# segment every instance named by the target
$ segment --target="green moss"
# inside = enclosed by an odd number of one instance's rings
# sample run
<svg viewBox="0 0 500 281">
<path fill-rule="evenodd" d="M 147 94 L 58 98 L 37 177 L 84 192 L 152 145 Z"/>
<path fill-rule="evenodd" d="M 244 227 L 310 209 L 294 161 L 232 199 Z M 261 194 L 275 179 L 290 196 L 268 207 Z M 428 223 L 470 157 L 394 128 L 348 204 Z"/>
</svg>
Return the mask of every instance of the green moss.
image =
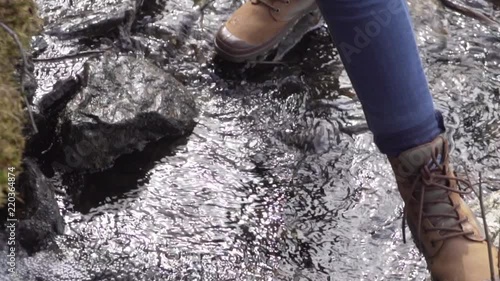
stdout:
<svg viewBox="0 0 500 281">
<path fill-rule="evenodd" d="M 0 27 L 0 208 L 5 204 L 7 185 L 7 169 L 15 166 L 17 174 L 20 170 L 20 167 L 24 145 L 24 138 L 22 134 L 22 129 L 26 121 L 26 117 L 23 111 L 23 99 L 20 91 L 19 76 L 16 72 L 20 64 L 20 52 L 14 40 L 4 29 Z M 36 6 L 32 0 L 0 0 L 0 21 L 15 31 L 25 50 L 29 49 L 31 37 L 40 30 L 41 22 L 36 13 Z"/>
</svg>

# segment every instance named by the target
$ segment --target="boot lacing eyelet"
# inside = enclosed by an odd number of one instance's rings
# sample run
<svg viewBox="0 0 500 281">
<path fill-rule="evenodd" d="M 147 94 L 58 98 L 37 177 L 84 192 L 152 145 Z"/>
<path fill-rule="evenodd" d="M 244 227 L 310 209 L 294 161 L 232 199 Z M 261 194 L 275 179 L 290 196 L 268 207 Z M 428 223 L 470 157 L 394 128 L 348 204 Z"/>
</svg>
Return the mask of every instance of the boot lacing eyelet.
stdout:
<svg viewBox="0 0 500 281">
<path fill-rule="evenodd" d="M 417 215 L 415 240 L 423 244 L 421 235 L 421 231 L 430 232 L 437 231 L 438 238 L 431 241 L 424 238 L 433 248 L 438 246 L 437 242 L 460 236 L 475 234 L 472 230 L 466 231 L 459 225 L 470 220 L 466 214 L 462 219 L 458 209 L 461 207 L 459 203 L 455 205 L 451 202 L 450 193 L 457 194 L 461 196 L 472 193 L 472 185 L 468 180 L 457 177 L 455 173 L 451 173 L 452 169 L 448 162 L 448 148 L 447 144 L 441 152 L 435 149 L 432 154 L 428 164 L 424 164 L 420 169 L 420 173 L 414 179 L 409 191 L 411 195 L 409 202 L 405 202 L 402 227 L 403 229 L 403 241 L 406 242 L 405 227 L 405 221 L 408 215 L 407 205 L 410 203 L 415 206 Z M 433 204 L 447 204 L 452 208 L 453 212 L 442 213 L 439 209 L 432 209 Z M 434 219 L 451 219 L 455 220 L 452 225 L 435 225 Z M 440 198 L 426 199 L 427 192 L 433 192 L 441 190 L 442 194 Z M 431 221 L 432 227 L 425 228 L 423 221 L 426 217 Z M 431 208 L 428 213 L 424 213 L 424 209 L 428 207 Z M 466 188 L 459 188 L 462 183 Z"/>
</svg>

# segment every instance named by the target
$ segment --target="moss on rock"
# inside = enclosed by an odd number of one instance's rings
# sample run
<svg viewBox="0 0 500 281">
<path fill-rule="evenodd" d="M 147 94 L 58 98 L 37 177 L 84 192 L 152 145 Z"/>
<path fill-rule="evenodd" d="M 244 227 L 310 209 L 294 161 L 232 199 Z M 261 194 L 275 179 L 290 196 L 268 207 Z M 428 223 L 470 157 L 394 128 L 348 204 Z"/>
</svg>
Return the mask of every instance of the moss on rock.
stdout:
<svg viewBox="0 0 500 281">
<path fill-rule="evenodd" d="M 24 145 L 24 138 L 22 134 L 22 129 L 26 121 L 26 117 L 23 108 L 23 101 L 20 84 L 19 73 L 20 59 L 20 51 L 15 41 L 4 29 L 0 27 L 0 208 L 5 204 L 7 186 L 7 172 L 9 167 L 14 167 L 16 172 L 19 173 Z M 0 0 L 0 21 L 14 31 L 18 37 L 25 50 L 29 49 L 31 37 L 40 30 L 41 22 L 37 15 L 35 3 L 31 0 Z"/>
</svg>

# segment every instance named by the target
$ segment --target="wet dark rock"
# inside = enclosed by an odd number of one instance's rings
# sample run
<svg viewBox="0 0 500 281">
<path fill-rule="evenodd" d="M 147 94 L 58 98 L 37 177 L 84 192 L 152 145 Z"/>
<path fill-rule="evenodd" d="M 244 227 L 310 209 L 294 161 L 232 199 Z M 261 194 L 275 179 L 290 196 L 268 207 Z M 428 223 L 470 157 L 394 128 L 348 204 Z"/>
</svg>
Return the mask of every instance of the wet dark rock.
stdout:
<svg viewBox="0 0 500 281">
<path fill-rule="evenodd" d="M 289 145 L 308 151 L 313 151 L 320 154 L 328 151 L 332 147 L 340 143 L 339 128 L 338 122 L 333 122 L 329 120 L 314 118 L 307 118 L 305 122 L 296 126 L 293 130 L 289 130 L 278 132 L 282 140 Z"/>
<path fill-rule="evenodd" d="M 60 18 L 47 28 L 48 34 L 56 36 L 63 39 L 87 37 L 94 37 L 108 35 L 112 32 L 118 32 L 122 35 L 129 32 L 132 24 L 135 19 L 137 9 L 142 4 L 142 0 L 131 0 L 119 1 L 115 0 L 95 1 L 86 0 L 88 1 L 74 1 L 72 6 L 68 6 L 66 10 L 60 13 Z"/>
<path fill-rule="evenodd" d="M 0 232 L 0 254 L 0 270 L 0 277 L 5 278 L 13 272 L 15 272 L 16 268 L 13 268 L 13 265 L 20 266 L 16 262 L 27 257 L 28 256 L 25 249 L 16 245 L 16 249 L 15 256 L 9 251 L 12 244 L 8 245 L 9 237 L 10 233 L 4 232 L 3 229 Z M 11 279 L 0 279 L 1 280 L 9 280 L 13 280 Z"/>
<path fill-rule="evenodd" d="M 39 35 L 34 37 L 33 38 L 32 49 L 32 53 L 33 57 L 36 57 L 45 51 L 46 51 L 49 46 L 47 41 L 45 40 L 43 36 Z"/>
<path fill-rule="evenodd" d="M 27 72 L 24 72 L 22 80 L 24 92 L 27 96 L 28 102 L 31 102 L 35 94 L 35 92 L 37 88 L 37 82 L 35 77 L 33 74 L 34 68 L 31 56 L 27 58 L 27 63 L 26 68 Z"/>
<path fill-rule="evenodd" d="M 36 112 L 33 112 L 33 119 L 36 126 L 37 132 L 31 122 L 26 123 L 24 127 L 23 134 L 25 137 L 25 146 L 24 155 L 30 157 L 37 157 L 41 155 L 43 151 L 44 151 L 51 146 L 54 138 L 55 130 L 56 120 L 51 120 L 40 114 Z"/>
<path fill-rule="evenodd" d="M 166 65 L 170 62 L 172 57 L 175 57 L 176 51 L 175 47 L 171 44 L 162 40 L 146 35 L 134 35 L 131 39 L 134 44 L 138 46 L 137 50 L 144 54 L 148 59 L 152 60 L 161 65 Z"/>
<path fill-rule="evenodd" d="M 154 18 L 154 22 L 146 24 L 144 27 L 144 33 L 158 39 L 161 39 L 175 46 L 178 46 L 184 42 L 184 40 L 190 36 L 193 29 L 198 23 L 198 19 L 200 18 L 201 14 L 199 9 L 186 5 L 190 2 L 186 1 L 180 8 L 178 2 L 169 1 L 164 4 L 162 13 Z"/>
<path fill-rule="evenodd" d="M 55 198 L 54 189 L 49 180 L 43 174 L 33 158 L 27 158 L 24 160 L 23 171 L 19 178 L 18 192 L 20 193 L 24 201 L 24 205 L 20 208 L 19 204 L 16 206 L 20 212 L 19 222 L 17 228 L 17 233 L 20 244 L 26 249 L 28 253 L 33 253 L 53 245 L 53 240 L 57 234 L 62 234 L 64 230 L 64 221 L 59 211 L 58 205 Z"/>
<path fill-rule="evenodd" d="M 174 16 L 177 20 L 172 20 L 173 15 L 165 14 L 160 17 L 162 18 L 153 23 L 147 24 L 145 29 L 145 33 L 154 37 L 170 42 L 175 45 L 179 45 L 181 43 L 187 38 L 189 37 L 192 28 L 196 23 L 200 15 L 199 12 L 192 12 Z"/>
<path fill-rule="evenodd" d="M 56 82 L 51 91 L 45 94 L 38 99 L 34 101 L 33 111 L 33 119 L 36 125 L 38 131 L 36 133 L 31 123 L 26 124 L 24 134 L 26 138 L 25 155 L 32 157 L 38 157 L 51 146 L 54 142 L 58 117 L 67 104 L 78 91 L 81 86 L 81 80 L 78 76 L 63 79 Z"/>
<path fill-rule="evenodd" d="M 146 17 L 150 17 L 153 15 L 161 13 L 162 9 L 163 11 L 167 3 L 172 1 L 164 0 L 145 0 L 141 8 L 140 14 L 141 14 L 143 18 Z"/>
<path fill-rule="evenodd" d="M 63 79 L 56 82 L 53 87 L 52 91 L 42 96 L 36 104 L 37 108 L 42 115 L 50 117 L 55 115 L 59 113 L 64 109 L 66 105 L 71 99 L 77 93 L 81 86 L 81 81 L 80 77 L 76 76 Z"/>
<path fill-rule="evenodd" d="M 184 145 L 188 142 L 186 138 L 181 138 L 174 141 L 167 138 L 165 138 L 147 145 L 142 151 L 138 151 L 119 157 L 115 162 L 112 168 L 94 173 L 68 173 L 62 176 L 63 185 L 68 187 L 67 193 L 70 194 L 73 205 L 73 210 L 83 213 L 88 213 L 91 209 L 123 197 L 132 190 L 137 189 L 137 186 L 147 184 L 149 180 L 147 174 L 162 158 L 174 155 L 176 148 L 180 145 Z"/>
<path fill-rule="evenodd" d="M 61 161 L 71 168 L 97 170 L 110 167 L 118 157 L 136 150 L 141 150 L 149 143 L 165 137 L 176 138 L 188 135 L 194 129 L 196 112 L 194 97 L 185 89 L 183 85 L 166 72 L 144 59 L 106 54 L 102 58 L 90 60 L 85 67 L 85 86 L 68 105 L 63 117 L 60 132 L 63 155 Z"/>
<path fill-rule="evenodd" d="M 246 67 L 213 60 L 213 35 L 224 21 L 243 2 L 230 0 L 208 1 L 145 0 L 132 27 L 132 42 L 142 48 L 133 50 L 133 54 L 147 57 L 197 93 L 204 110 L 199 123 L 184 150 L 173 144 L 171 152 L 168 136 L 137 151 L 137 143 L 145 139 L 137 124 L 141 112 L 155 112 L 149 104 L 121 121 L 108 121 L 98 109 L 75 111 L 82 102 L 77 96 L 70 104 L 58 126 L 56 147 L 85 155 L 84 160 L 91 164 L 96 155 L 109 160 L 115 151 L 109 152 L 109 143 L 122 143 L 124 148 L 117 152 L 134 151 L 115 158 L 112 168 L 101 171 L 64 173 L 57 169 L 52 180 L 55 187 L 66 191 L 64 212 L 69 231 L 58 239 L 63 255 L 45 251 L 18 261 L 19 280 L 73 281 L 80 280 L 245 280 L 252 276 L 266 276 L 278 280 L 359 280 L 364 278 L 398 280 L 424 280 L 428 275 L 423 257 L 417 255 L 413 243 L 401 243 L 400 219 L 401 203 L 386 157 L 378 153 L 366 128 L 363 112 L 326 27 L 308 34 L 278 62 Z M 417 38 L 437 105 L 454 125 L 455 159 L 464 160 L 493 179 L 499 172 L 498 78 L 495 31 L 469 21 L 459 14 L 444 10 L 434 1 L 410 0 L 409 8 L 415 16 Z M 78 72 L 88 57 L 80 54 L 120 46 L 115 36 L 127 37 L 129 21 L 116 22 L 109 28 L 81 34 L 84 39 L 64 40 L 44 34 L 48 47 L 40 42 L 36 76 L 40 86 L 37 94 L 50 92 L 55 82 Z M 103 69 L 94 59 L 88 69 L 87 96 L 94 94 L 89 103 L 111 96 L 111 103 L 121 102 L 116 93 L 129 93 L 128 86 L 114 86 L 119 77 L 131 80 L 108 58 Z M 75 9 L 92 1 L 107 13 L 114 8 L 102 5 L 110 0 L 37 0 L 46 21 L 53 27 Z M 131 100 L 134 96 L 147 101 L 143 94 L 136 94 L 120 105 L 97 102 L 96 108 L 105 104 L 107 111 L 139 106 Z M 93 139 L 81 132 L 101 134 L 105 125 L 115 129 L 96 140 L 103 142 L 102 156 L 93 150 L 101 144 L 89 145 Z M 485 203 L 492 212 L 486 216 L 492 229 L 497 229 L 498 205 Z M 45 159 L 48 153 L 37 159 L 44 174 L 56 163 Z M 145 92 L 134 76 L 130 85 L 139 85 L 134 92 Z M 158 80 L 157 70 L 148 70 L 146 76 Z M 282 51 L 297 41 L 286 39 Z M 448 63 L 435 63 L 436 58 L 450 58 Z M 143 76 L 142 67 L 137 67 L 136 76 Z M 0 273 L 5 264 L 0 253 Z M 107 78 L 92 79 L 98 72 Z M 202 13 L 196 7 L 207 5 Z M 123 137 L 131 139 L 126 147 Z M 488 8 L 488 15 L 498 12 Z"/>
</svg>

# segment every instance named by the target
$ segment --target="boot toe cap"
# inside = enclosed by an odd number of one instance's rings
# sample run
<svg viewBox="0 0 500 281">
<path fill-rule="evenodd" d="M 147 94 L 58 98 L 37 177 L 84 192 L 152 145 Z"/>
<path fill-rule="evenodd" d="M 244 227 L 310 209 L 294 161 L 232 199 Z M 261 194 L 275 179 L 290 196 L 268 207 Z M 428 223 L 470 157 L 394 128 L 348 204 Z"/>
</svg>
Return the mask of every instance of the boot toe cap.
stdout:
<svg viewBox="0 0 500 281">
<path fill-rule="evenodd" d="M 227 59 L 231 61 L 239 62 L 243 61 L 253 54 L 257 46 L 255 46 L 239 38 L 235 35 L 230 32 L 226 26 L 220 28 L 215 37 L 215 47 L 218 54 Z"/>
</svg>

